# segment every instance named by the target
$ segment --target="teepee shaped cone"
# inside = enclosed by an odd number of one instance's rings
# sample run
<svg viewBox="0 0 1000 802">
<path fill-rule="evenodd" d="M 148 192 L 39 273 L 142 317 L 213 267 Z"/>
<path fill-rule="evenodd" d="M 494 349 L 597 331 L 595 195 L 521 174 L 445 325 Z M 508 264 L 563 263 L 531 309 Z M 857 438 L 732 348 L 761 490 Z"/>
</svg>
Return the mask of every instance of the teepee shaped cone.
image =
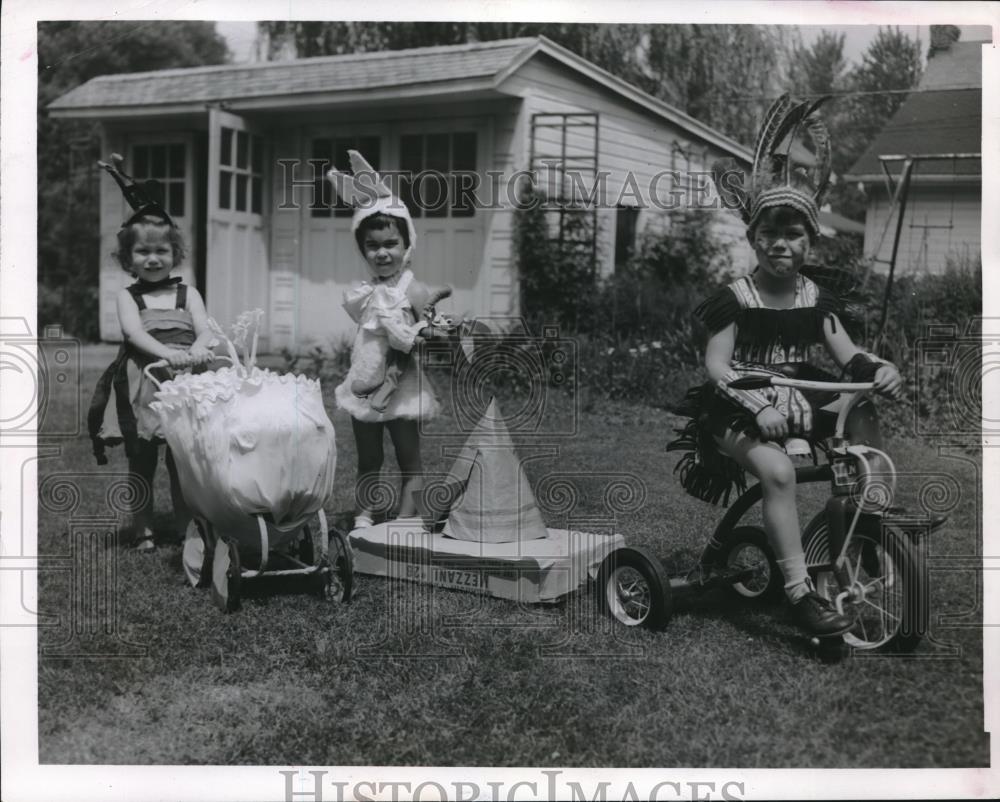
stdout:
<svg viewBox="0 0 1000 802">
<path fill-rule="evenodd" d="M 443 530 L 444 534 L 457 539 L 480 542 L 499 543 L 540 539 L 548 534 L 522 465 L 516 454 L 509 432 L 494 399 L 470 436 L 450 471 L 450 479 L 465 484 L 464 492 L 452 509 Z"/>
</svg>

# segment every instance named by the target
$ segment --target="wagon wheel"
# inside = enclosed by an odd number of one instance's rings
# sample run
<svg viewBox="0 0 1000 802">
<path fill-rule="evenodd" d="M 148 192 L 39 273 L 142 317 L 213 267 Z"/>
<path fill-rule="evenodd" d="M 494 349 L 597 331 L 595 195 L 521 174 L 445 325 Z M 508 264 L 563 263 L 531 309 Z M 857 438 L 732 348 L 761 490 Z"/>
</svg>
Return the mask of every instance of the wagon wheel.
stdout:
<svg viewBox="0 0 1000 802">
<path fill-rule="evenodd" d="M 335 527 L 329 534 L 329 546 L 327 555 L 321 560 L 321 569 L 318 575 L 317 593 L 322 598 L 345 604 L 350 602 L 353 594 L 353 553 L 347 535 Z"/>
<path fill-rule="evenodd" d="M 213 600 L 218 608 L 225 613 L 230 613 L 238 609 L 240 604 L 241 568 L 238 549 L 235 542 L 220 541 L 214 551 L 212 570 L 212 592 Z"/>
<path fill-rule="evenodd" d="M 597 591 L 600 604 L 609 615 L 625 626 L 641 626 L 651 629 L 664 629 L 671 615 L 672 609 L 671 586 L 659 560 L 645 550 L 637 547 L 618 548 L 606 557 L 599 571 L 597 581 Z"/>
<path fill-rule="evenodd" d="M 193 518 L 188 524 L 182 551 L 182 564 L 185 575 L 193 588 L 204 588 L 209 586 L 211 582 L 214 553 L 212 539 L 206 536 L 206 531 L 211 532 L 210 524 L 204 523 Z"/>
</svg>

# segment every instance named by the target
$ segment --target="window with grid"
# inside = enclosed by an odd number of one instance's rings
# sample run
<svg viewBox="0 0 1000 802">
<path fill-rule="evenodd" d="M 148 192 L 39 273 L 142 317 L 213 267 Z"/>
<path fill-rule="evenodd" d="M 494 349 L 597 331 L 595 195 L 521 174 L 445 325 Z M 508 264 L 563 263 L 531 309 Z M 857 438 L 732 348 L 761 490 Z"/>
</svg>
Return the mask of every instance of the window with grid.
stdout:
<svg viewBox="0 0 1000 802">
<path fill-rule="evenodd" d="M 158 144 L 136 145 L 132 148 L 131 170 L 133 177 L 138 181 L 153 179 L 160 183 L 164 189 L 163 205 L 170 217 L 185 217 L 187 150 L 186 145 L 182 143 Z"/>
<path fill-rule="evenodd" d="M 320 218 L 339 217 L 350 217 L 353 213 L 351 207 L 338 197 L 331 184 L 325 177 L 327 171 L 335 167 L 342 172 L 351 173 L 348 150 L 357 150 L 377 172 L 380 168 L 380 138 L 376 136 L 356 136 L 354 137 L 316 138 L 312 140 L 310 165 L 316 179 L 310 209 L 311 216 Z"/>
<path fill-rule="evenodd" d="M 261 137 L 226 127 L 221 127 L 218 206 L 221 209 L 262 214 L 263 158 L 263 142 Z"/>
<path fill-rule="evenodd" d="M 399 191 L 413 218 L 472 217 L 475 213 L 475 201 L 473 191 L 476 168 L 477 136 L 476 132 L 454 132 L 404 135 L 400 137 L 400 168 L 402 172 Z"/>
</svg>

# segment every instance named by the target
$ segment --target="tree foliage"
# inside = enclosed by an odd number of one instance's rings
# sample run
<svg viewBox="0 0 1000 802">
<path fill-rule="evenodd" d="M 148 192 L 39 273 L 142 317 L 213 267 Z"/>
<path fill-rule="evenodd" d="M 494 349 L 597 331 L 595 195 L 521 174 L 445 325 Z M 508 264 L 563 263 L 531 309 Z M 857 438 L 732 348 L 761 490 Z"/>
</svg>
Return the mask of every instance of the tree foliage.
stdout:
<svg viewBox="0 0 1000 802">
<path fill-rule="evenodd" d="M 97 290 L 100 261 L 99 245 L 98 172 L 94 162 L 101 157 L 98 125 L 94 122 L 51 119 L 45 107 L 55 99 L 96 76 L 222 63 L 229 59 L 229 50 L 211 22 L 40 22 L 38 24 L 38 233 L 39 325 L 58 323 L 79 338 L 97 339 Z"/>
<path fill-rule="evenodd" d="M 602 25 L 555 23 L 496 23 L 474 22 L 421 23 L 403 22 L 261 22 L 258 27 L 268 40 L 268 57 L 303 57 L 457 44 L 520 37 L 544 36 L 625 80 L 744 143 L 752 141 L 760 112 L 752 103 L 739 102 L 738 95 L 772 94 L 780 88 L 774 83 L 789 41 L 781 27 L 702 25 Z"/>
</svg>

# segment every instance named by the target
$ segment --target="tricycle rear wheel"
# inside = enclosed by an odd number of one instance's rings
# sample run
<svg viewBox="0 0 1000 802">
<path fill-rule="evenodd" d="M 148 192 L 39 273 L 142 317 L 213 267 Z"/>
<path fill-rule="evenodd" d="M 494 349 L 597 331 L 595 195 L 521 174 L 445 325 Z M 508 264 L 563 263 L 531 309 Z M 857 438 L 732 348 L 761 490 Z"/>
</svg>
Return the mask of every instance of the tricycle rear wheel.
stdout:
<svg viewBox="0 0 1000 802">
<path fill-rule="evenodd" d="M 744 578 L 727 585 L 728 589 L 743 601 L 756 604 L 777 603 L 783 596 L 783 578 L 772 549 L 769 544 L 764 530 L 755 526 L 740 526 L 732 529 L 722 537 L 717 559 L 717 566 L 723 570 L 748 574 Z"/>
</svg>

